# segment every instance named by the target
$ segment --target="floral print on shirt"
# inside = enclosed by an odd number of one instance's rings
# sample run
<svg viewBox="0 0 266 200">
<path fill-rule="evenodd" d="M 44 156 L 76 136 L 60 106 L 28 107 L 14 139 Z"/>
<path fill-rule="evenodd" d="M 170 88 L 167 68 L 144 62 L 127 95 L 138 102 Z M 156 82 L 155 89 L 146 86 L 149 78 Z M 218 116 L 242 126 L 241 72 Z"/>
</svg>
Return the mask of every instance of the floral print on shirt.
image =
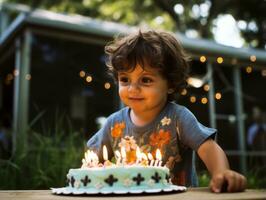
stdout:
<svg viewBox="0 0 266 200">
<path fill-rule="evenodd" d="M 112 127 L 111 132 L 112 137 L 117 138 L 118 138 L 122 137 L 123 133 L 123 129 L 125 128 L 125 122 L 118 122 L 114 124 L 114 127 Z"/>
<path fill-rule="evenodd" d="M 169 143 L 171 135 L 169 131 L 166 131 L 162 129 L 161 129 L 157 132 L 153 133 L 150 135 L 150 139 L 149 143 L 151 146 L 159 148 L 161 151 L 162 149 L 165 145 Z"/>
</svg>

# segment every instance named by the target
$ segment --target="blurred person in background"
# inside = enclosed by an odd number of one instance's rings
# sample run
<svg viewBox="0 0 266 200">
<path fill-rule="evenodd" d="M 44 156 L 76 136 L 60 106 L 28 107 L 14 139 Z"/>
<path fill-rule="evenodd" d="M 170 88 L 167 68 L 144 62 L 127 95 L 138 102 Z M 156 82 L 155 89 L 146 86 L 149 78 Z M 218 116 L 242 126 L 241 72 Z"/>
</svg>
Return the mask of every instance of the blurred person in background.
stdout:
<svg viewBox="0 0 266 200">
<path fill-rule="evenodd" d="M 260 108 L 256 107 L 254 107 L 252 111 L 252 114 L 253 122 L 248 129 L 247 135 L 247 139 L 248 147 L 253 151 L 265 151 L 266 153 L 266 112 L 262 111 Z M 255 163 L 253 164 L 258 164 L 258 166 L 266 166 L 266 157 L 264 156 L 259 156 L 258 158 L 254 160 Z"/>
</svg>

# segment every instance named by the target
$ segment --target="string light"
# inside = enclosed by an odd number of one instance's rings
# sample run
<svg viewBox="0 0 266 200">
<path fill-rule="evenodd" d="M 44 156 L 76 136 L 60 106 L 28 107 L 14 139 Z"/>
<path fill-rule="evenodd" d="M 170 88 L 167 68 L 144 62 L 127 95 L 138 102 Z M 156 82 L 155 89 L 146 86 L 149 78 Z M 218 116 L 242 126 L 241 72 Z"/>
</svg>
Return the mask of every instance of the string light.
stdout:
<svg viewBox="0 0 266 200">
<path fill-rule="evenodd" d="M 203 104 L 207 104 L 208 103 L 208 99 L 206 97 L 202 97 L 204 98 L 201 98 L 201 103 Z"/>
<path fill-rule="evenodd" d="M 13 80 L 14 76 L 10 73 L 8 74 L 7 75 L 6 80 L 9 81 Z"/>
<path fill-rule="evenodd" d="M 252 71 L 252 67 L 251 66 L 247 66 L 246 69 L 246 70 L 247 73 L 251 73 Z"/>
<path fill-rule="evenodd" d="M 255 55 L 251 55 L 250 58 L 250 59 L 251 62 L 255 62 L 256 60 L 256 56 Z"/>
<path fill-rule="evenodd" d="M 6 75 L 4 82 L 6 85 L 10 85 L 12 81 L 14 78 L 13 74 L 10 73 Z"/>
<path fill-rule="evenodd" d="M 218 101 L 219 100 L 222 98 L 222 94 L 219 92 L 218 91 L 215 95 L 215 97 Z"/>
<path fill-rule="evenodd" d="M 107 81 L 104 85 L 105 89 L 110 89 L 111 88 L 111 84 L 108 82 Z"/>
<path fill-rule="evenodd" d="M 27 74 L 25 77 L 25 79 L 29 81 L 30 79 L 31 81 L 31 74 Z"/>
<path fill-rule="evenodd" d="M 217 61 L 218 64 L 222 64 L 223 62 L 223 58 L 222 57 L 218 57 L 217 60 Z"/>
<path fill-rule="evenodd" d="M 15 69 L 13 72 L 14 76 L 18 76 L 19 74 L 19 70 Z"/>
<path fill-rule="evenodd" d="M 181 95 L 185 96 L 187 94 L 187 90 L 185 89 L 183 89 L 181 93 Z"/>
<path fill-rule="evenodd" d="M 190 99 L 190 100 L 191 103 L 195 103 L 196 101 L 196 97 L 195 96 L 191 96 Z"/>
<path fill-rule="evenodd" d="M 206 59 L 207 60 L 205 56 L 201 56 L 200 58 L 200 62 L 204 63 L 205 61 L 206 63 Z"/>
<path fill-rule="evenodd" d="M 265 69 L 261 71 L 262 76 L 265 77 L 266 77 L 266 69 Z"/>
<path fill-rule="evenodd" d="M 211 87 L 207 84 L 206 83 L 203 87 L 204 91 L 208 92 L 210 88 Z"/>
<path fill-rule="evenodd" d="M 194 77 L 190 77 L 187 79 L 187 83 L 192 86 L 196 88 L 198 88 L 202 87 L 202 86 L 204 83 L 202 79 L 200 78 Z"/>
<path fill-rule="evenodd" d="M 84 78 L 86 74 L 85 71 L 81 70 L 79 73 L 79 76 L 82 78 Z"/>
<path fill-rule="evenodd" d="M 86 79 L 86 80 L 89 84 L 92 80 L 92 76 L 87 76 Z"/>
</svg>

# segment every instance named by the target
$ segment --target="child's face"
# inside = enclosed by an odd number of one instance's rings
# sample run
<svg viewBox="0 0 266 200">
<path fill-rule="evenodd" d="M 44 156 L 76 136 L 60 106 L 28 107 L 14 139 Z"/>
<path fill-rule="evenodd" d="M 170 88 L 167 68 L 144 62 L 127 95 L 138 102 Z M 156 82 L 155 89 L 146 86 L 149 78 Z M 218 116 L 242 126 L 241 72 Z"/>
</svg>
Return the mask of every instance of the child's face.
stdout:
<svg viewBox="0 0 266 200">
<path fill-rule="evenodd" d="M 149 67 L 145 67 L 145 70 L 138 65 L 137 65 L 134 71 L 118 72 L 119 91 L 119 95 L 124 104 L 130 107 L 133 111 L 137 113 L 150 112 L 156 114 L 163 108 L 167 101 L 168 89 L 168 83 L 157 70 Z"/>
</svg>

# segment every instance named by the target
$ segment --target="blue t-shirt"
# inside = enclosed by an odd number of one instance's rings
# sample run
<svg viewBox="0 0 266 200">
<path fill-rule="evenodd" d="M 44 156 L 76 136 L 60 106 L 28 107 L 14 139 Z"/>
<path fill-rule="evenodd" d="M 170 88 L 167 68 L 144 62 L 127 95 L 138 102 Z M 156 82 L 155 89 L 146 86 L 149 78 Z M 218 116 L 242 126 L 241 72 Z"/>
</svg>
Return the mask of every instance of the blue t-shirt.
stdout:
<svg viewBox="0 0 266 200">
<path fill-rule="evenodd" d="M 104 126 L 87 142 L 87 146 L 98 153 L 101 160 L 102 158 L 102 146 L 106 144 L 110 158 L 114 157 L 115 150 L 120 150 L 121 146 L 126 146 L 127 156 L 130 160 L 130 154 L 135 155 L 136 146 L 138 145 L 141 151 L 147 153 L 151 153 L 155 156 L 156 149 L 160 149 L 162 156 L 162 161 L 170 170 L 171 179 L 174 184 L 189 186 L 197 186 L 198 182 L 195 168 L 194 157 L 194 153 L 203 142 L 210 137 L 215 137 L 216 129 L 206 127 L 199 123 L 195 116 L 185 107 L 172 102 L 169 102 L 155 119 L 150 123 L 144 126 L 140 127 L 133 124 L 130 118 L 130 108 L 126 107 L 116 112 L 109 116 Z"/>
</svg>

